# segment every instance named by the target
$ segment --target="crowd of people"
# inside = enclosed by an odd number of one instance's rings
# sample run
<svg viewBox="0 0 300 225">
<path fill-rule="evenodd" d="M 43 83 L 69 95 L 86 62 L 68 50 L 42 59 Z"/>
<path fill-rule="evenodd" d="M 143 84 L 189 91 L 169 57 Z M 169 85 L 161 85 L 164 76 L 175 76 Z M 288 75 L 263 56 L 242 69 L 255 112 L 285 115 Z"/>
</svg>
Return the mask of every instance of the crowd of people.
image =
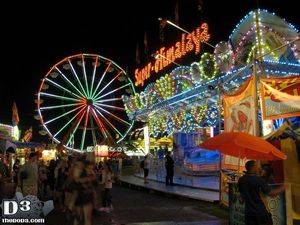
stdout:
<svg viewBox="0 0 300 225">
<path fill-rule="evenodd" d="M 28 157 L 27 161 L 21 167 L 19 159 L 16 159 L 12 169 L 12 180 L 15 184 L 16 192 L 22 192 L 23 196 L 32 195 L 36 196 L 41 200 L 46 200 L 53 199 L 57 209 L 65 213 L 69 220 L 76 224 L 92 225 L 92 213 L 104 212 L 108 213 L 113 211 L 111 190 L 114 182 L 118 174 L 118 165 L 117 161 L 109 160 L 102 161 L 97 164 L 91 162 L 86 159 L 84 155 L 72 156 L 63 159 L 51 160 L 47 165 L 38 160 L 38 156 L 35 152 L 31 152 Z M 274 189 L 270 189 L 270 184 L 274 183 L 271 167 L 265 166 L 261 168 L 256 161 L 248 161 L 245 166 L 247 172 L 238 180 L 238 185 L 242 200 L 245 201 L 245 214 L 246 224 L 273 224 L 271 215 L 265 202 L 264 196 L 276 196 L 285 190 L 284 186 Z M 174 162 L 170 152 L 165 152 L 166 185 L 173 185 L 174 167 Z M 140 166 L 144 173 L 144 182 L 148 183 L 147 179 L 150 167 L 150 158 L 147 154 L 144 159 L 140 162 Z M 2 163 L 1 176 L 9 176 L 9 169 Z"/>
<path fill-rule="evenodd" d="M 117 177 L 118 169 L 117 161 L 111 160 L 107 160 L 96 164 L 89 161 L 83 156 L 70 156 L 65 159 L 52 160 L 46 165 L 43 161 L 39 161 L 36 153 L 31 151 L 25 164 L 21 165 L 17 158 L 13 166 L 12 179 L 15 184 L 15 188 L 16 192 L 21 192 L 23 196 L 32 195 L 36 196 L 41 200 L 54 200 L 55 208 L 65 213 L 69 220 L 73 221 L 73 224 L 83 224 L 88 225 L 92 224 L 92 217 L 93 213 L 103 212 L 110 213 L 113 209 L 111 191 L 113 183 Z"/>
</svg>

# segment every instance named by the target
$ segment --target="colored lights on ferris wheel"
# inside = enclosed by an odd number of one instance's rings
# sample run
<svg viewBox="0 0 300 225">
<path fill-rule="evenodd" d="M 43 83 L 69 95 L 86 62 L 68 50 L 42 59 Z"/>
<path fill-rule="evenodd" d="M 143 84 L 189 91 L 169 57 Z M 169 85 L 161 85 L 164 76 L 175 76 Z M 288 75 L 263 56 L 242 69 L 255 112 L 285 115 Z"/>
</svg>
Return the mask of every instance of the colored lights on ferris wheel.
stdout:
<svg viewBox="0 0 300 225">
<path fill-rule="evenodd" d="M 68 64 L 64 64 L 66 65 L 63 65 L 63 69 L 68 70 L 72 69 L 70 68 L 72 67 Z"/>
<path fill-rule="evenodd" d="M 45 130 L 41 130 L 40 129 L 39 134 L 43 136 L 47 135 L 47 132 Z"/>
<path fill-rule="evenodd" d="M 43 84 L 42 88 L 43 90 L 47 90 L 49 87 L 49 85 L 47 84 Z"/>
<path fill-rule="evenodd" d="M 109 67 L 108 72 L 110 73 L 114 72 L 114 67 Z"/>
<path fill-rule="evenodd" d="M 93 66 L 97 65 L 95 66 L 98 67 L 100 66 L 100 62 L 98 60 L 97 62 L 93 62 L 92 65 Z"/>
<path fill-rule="evenodd" d="M 40 115 L 36 114 L 38 115 L 34 115 L 34 119 L 36 120 L 40 120 L 41 119 Z"/>
<path fill-rule="evenodd" d="M 131 94 L 133 94 L 132 89 L 125 89 L 126 93 Z"/>
<path fill-rule="evenodd" d="M 35 102 L 37 105 L 39 100 L 40 104 L 42 104 L 44 102 L 43 99 L 37 100 L 39 99 L 35 99 Z"/>
<path fill-rule="evenodd" d="M 59 74 L 60 73 L 55 72 L 51 72 L 50 75 L 52 78 L 56 78 Z"/>
<path fill-rule="evenodd" d="M 114 62 L 104 57 L 94 54 L 79 54 L 65 58 L 51 68 L 43 80 L 39 90 L 37 103 L 38 111 L 43 128 L 42 134 L 48 133 L 55 142 L 62 145 L 69 150 L 79 151 L 83 151 L 89 146 L 93 146 L 99 143 L 113 141 L 118 143 L 124 138 L 133 126 L 133 122 L 128 117 L 125 111 L 125 107 L 121 107 L 122 104 L 118 102 L 123 100 L 122 96 L 126 93 L 125 89 L 130 89 L 130 93 L 134 93 L 134 86 L 129 78 L 124 71 Z M 57 76 L 61 79 L 54 80 Z M 43 87 L 48 86 L 46 90 Z M 42 105 L 42 103 L 42 96 L 44 101 Z M 118 125 L 121 122 L 122 126 Z"/>
<path fill-rule="evenodd" d="M 121 83 L 122 82 L 126 80 L 126 77 L 125 76 L 122 76 L 118 77 L 118 79 Z"/>
</svg>

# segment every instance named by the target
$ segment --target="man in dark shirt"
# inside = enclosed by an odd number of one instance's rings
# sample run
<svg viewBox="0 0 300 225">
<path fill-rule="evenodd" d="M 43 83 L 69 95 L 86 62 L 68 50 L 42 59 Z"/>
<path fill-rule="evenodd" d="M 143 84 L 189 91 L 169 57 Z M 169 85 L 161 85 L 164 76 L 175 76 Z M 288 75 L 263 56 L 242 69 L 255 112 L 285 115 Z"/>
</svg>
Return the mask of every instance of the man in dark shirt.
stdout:
<svg viewBox="0 0 300 225">
<path fill-rule="evenodd" d="M 257 176 L 259 168 L 255 161 L 248 161 L 246 164 L 246 169 L 247 171 L 245 175 L 240 178 L 238 182 L 239 190 L 243 199 L 245 202 L 245 225 L 272 225 L 273 223 L 271 215 L 268 211 L 261 197 L 260 193 L 271 196 L 275 196 L 284 191 L 284 186 L 278 188 L 273 190 L 270 188 L 263 178 Z"/>
<path fill-rule="evenodd" d="M 174 168 L 174 161 L 170 155 L 170 152 L 167 152 L 166 155 L 165 160 L 166 176 L 166 185 L 173 185 Z"/>
</svg>

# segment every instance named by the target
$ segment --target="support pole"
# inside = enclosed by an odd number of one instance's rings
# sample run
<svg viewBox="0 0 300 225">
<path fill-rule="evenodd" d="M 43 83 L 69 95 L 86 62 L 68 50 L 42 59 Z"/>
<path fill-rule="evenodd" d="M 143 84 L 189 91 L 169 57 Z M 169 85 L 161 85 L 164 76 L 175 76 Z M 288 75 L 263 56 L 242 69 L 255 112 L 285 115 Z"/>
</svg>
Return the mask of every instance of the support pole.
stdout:
<svg viewBox="0 0 300 225">
<path fill-rule="evenodd" d="M 253 99 L 254 97 L 254 107 L 255 113 L 254 134 L 255 136 L 259 136 L 260 133 L 259 130 L 258 111 L 259 113 L 258 106 L 258 96 L 257 91 L 258 93 L 258 88 L 257 81 L 258 83 L 257 70 L 255 57 L 253 57 L 253 74 L 254 90 L 255 88 Z M 254 52 L 254 56 L 256 55 Z"/>
<path fill-rule="evenodd" d="M 260 134 L 259 128 L 258 111 L 259 113 L 258 106 L 258 88 L 257 83 L 259 80 L 257 74 L 257 67 L 256 63 L 259 61 L 255 58 L 257 57 L 256 52 L 255 50 L 253 53 L 253 72 L 254 86 L 255 92 L 253 98 L 254 96 L 254 100 L 255 118 L 255 127 L 254 134 L 255 136 L 259 136 Z M 258 56 L 259 58 L 262 54 L 261 37 L 259 25 L 260 25 L 259 20 L 259 13 L 257 9 L 255 12 L 255 18 L 256 32 L 258 44 L 258 50 L 259 56 Z"/>
<path fill-rule="evenodd" d="M 219 152 L 219 200 L 221 204 L 222 202 L 222 154 L 220 150 Z M 221 124 L 222 126 L 221 119 L 222 121 L 221 108 L 222 104 L 221 97 L 221 88 L 220 84 L 218 90 L 219 98 L 218 103 L 219 107 L 218 114 L 219 121 L 218 126 L 219 126 L 218 133 L 220 136 L 221 132 Z"/>
</svg>

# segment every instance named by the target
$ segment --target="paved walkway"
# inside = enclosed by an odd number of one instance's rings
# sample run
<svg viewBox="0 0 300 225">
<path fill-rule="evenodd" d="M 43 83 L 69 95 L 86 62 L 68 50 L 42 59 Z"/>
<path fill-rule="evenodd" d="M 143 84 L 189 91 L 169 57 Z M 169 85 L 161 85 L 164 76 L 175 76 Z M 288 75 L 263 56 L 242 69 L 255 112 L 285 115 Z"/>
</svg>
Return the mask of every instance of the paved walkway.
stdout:
<svg viewBox="0 0 300 225">
<path fill-rule="evenodd" d="M 218 204 L 214 204 L 207 202 L 184 198 L 180 199 L 170 196 L 154 194 L 149 193 L 142 190 L 127 188 L 114 184 L 112 191 L 112 199 L 114 210 L 110 213 L 101 213 L 93 216 L 93 225 L 224 225 L 228 224 L 228 211 L 222 208 L 220 208 Z M 66 215 L 60 211 L 54 210 L 46 217 L 46 225 L 74 225 L 66 220 Z"/>
<path fill-rule="evenodd" d="M 175 174 L 174 177 L 173 182 L 178 185 L 187 186 L 195 188 L 199 188 L 218 191 L 219 189 L 219 177 L 217 176 L 191 176 L 183 174 Z M 149 174 L 148 179 L 161 182 L 165 182 L 165 179 L 166 175 L 163 171 L 158 174 Z M 135 176 L 143 178 L 143 172 L 139 172 L 141 173 L 136 173 Z"/>
<path fill-rule="evenodd" d="M 175 222 L 169 221 L 159 222 L 141 223 L 132 223 L 126 225 L 201 225 L 226 225 L 229 223 L 227 222 L 226 222 L 218 220 L 213 220 L 209 221 L 205 221 L 189 222 Z"/>
<path fill-rule="evenodd" d="M 210 202 L 215 202 L 219 201 L 219 192 L 217 191 L 209 190 L 205 190 L 201 189 L 182 186 L 167 186 L 163 183 L 151 180 L 150 179 L 148 184 L 144 183 L 143 179 L 137 177 L 133 175 L 128 175 L 126 176 L 121 176 L 120 179 L 123 183 L 127 183 L 127 184 L 136 186 L 144 188 L 161 192 L 168 194 L 173 195 L 179 196 L 191 199 L 200 200 Z"/>
</svg>

